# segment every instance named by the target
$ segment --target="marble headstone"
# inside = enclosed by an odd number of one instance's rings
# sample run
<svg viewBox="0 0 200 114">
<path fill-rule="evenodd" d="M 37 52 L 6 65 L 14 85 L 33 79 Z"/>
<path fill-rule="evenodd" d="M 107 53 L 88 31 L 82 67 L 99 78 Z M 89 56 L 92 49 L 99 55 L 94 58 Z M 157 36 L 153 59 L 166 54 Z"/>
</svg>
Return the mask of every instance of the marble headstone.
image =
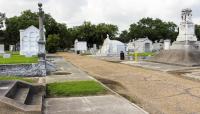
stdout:
<svg viewBox="0 0 200 114">
<path fill-rule="evenodd" d="M 11 58 L 11 54 L 3 54 L 3 58 Z"/>
<path fill-rule="evenodd" d="M 9 51 L 14 51 L 14 45 L 9 45 Z"/>
<path fill-rule="evenodd" d="M 0 54 L 6 53 L 4 51 L 4 45 L 2 44 L 0 44 Z"/>
</svg>

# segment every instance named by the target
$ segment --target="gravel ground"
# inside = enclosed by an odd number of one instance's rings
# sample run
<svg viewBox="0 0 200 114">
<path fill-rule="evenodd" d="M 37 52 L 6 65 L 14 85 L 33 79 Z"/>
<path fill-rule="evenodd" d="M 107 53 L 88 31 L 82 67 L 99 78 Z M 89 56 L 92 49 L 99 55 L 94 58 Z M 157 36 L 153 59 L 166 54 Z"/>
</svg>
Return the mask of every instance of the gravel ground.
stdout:
<svg viewBox="0 0 200 114">
<path fill-rule="evenodd" d="M 84 56 L 79 56 L 74 54 L 68 53 L 57 53 L 78 67 L 96 78 L 107 80 L 111 80 L 118 83 L 121 87 L 114 88 L 115 91 L 127 97 L 144 109 L 152 114 L 200 114 L 200 84 L 199 82 L 186 79 L 178 77 L 172 74 L 140 68 L 130 66 L 118 63 L 114 63 L 101 60 L 90 57 Z"/>
</svg>

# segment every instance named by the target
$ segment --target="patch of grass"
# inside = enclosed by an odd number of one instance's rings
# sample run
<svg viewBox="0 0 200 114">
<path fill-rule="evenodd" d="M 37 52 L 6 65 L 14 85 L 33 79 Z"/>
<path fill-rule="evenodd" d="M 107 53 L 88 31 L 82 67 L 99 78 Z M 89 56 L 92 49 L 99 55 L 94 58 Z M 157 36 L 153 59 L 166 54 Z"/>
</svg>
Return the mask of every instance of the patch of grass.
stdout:
<svg viewBox="0 0 200 114">
<path fill-rule="evenodd" d="M 38 57 L 36 56 L 31 57 L 27 57 L 20 55 L 16 52 L 16 53 L 11 54 L 11 58 L 3 58 L 3 56 L 0 56 L 0 64 L 16 64 L 31 63 L 37 63 L 38 61 Z"/>
<path fill-rule="evenodd" d="M 90 53 L 82 53 L 79 55 L 84 56 L 93 55 Z"/>
<path fill-rule="evenodd" d="M 21 53 L 18 51 L 7 51 L 5 52 L 13 55 L 19 55 Z"/>
<path fill-rule="evenodd" d="M 81 96 L 94 95 L 106 93 L 106 89 L 101 85 L 98 83 L 94 81 L 72 81 L 68 82 L 56 83 L 47 84 L 47 93 L 48 97 L 56 97 L 73 96 Z"/>
<path fill-rule="evenodd" d="M 154 56 L 156 54 L 152 52 L 145 52 L 143 53 L 137 53 L 137 56 L 144 56 L 142 57 L 147 56 Z M 130 56 L 135 56 L 135 53 L 131 54 L 127 54 Z"/>
<path fill-rule="evenodd" d="M 12 80 L 10 81 L 16 80 L 23 81 L 31 83 L 35 83 L 36 81 L 36 80 L 28 78 L 23 77 L 9 76 L 0 76 L 0 81 L 5 81 Z"/>
</svg>

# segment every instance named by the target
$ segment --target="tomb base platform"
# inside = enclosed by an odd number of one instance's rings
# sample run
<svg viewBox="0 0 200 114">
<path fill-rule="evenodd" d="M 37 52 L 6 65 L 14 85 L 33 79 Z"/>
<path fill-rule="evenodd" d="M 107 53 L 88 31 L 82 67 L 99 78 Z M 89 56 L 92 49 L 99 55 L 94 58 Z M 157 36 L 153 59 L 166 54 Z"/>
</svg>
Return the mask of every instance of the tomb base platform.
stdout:
<svg viewBox="0 0 200 114">
<path fill-rule="evenodd" d="M 186 41 L 175 41 L 174 43 L 173 41 L 172 47 L 171 45 L 170 49 L 175 49 L 176 51 L 176 49 L 180 50 L 184 49 L 189 50 L 193 50 L 198 49 L 197 45 L 198 47 L 198 43 L 195 41 L 188 41 L 186 44 Z"/>
<path fill-rule="evenodd" d="M 155 62 L 169 64 L 184 66 L 192 67 L 195 66 L 200 66 L 200 51 L 191 49 L 172 49 L 168 50 L 165 50 L 161 51 L 161 52 L 150 59 L 150 61 Z"/>
</svg>

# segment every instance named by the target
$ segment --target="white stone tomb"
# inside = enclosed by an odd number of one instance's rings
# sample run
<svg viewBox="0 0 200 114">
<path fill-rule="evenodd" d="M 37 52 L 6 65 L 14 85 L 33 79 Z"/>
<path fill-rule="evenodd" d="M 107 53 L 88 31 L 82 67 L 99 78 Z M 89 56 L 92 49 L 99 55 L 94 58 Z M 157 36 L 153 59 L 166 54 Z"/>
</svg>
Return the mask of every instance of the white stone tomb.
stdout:
<svg viewBox="0 0 200 114">
<path fill-rule="evenodd" d="M 32 26 L 28 27 L 28 28 L 24 30 L 20 30 L 20 55 L 30 56 L 37 55 L 38 55 L 39 47 L 38 43 L 40 35 L 39 37 L 39 29 L 34 26 Z"/>
<path fill-rule="evenodd" d="M 165 50 L 169 50 L 171 45 L 171 40 L 164 40 L 164 44 L 163 49 Z"/>
<path fill-rule="evenodd" d="M 152 45 L 152 41 L 147 38 L 140 38 L 134 42 L 134 51 L 137 51 L 139 53 L 148 52 L 152 52 L 153 46 Z"/>
<path fill-rule="evenodd" d="M 85 41 L 79 41 L 76 39 L 74 43 L 75 52 L 80 51 L 82 53 L 86 52 L 88 50 L 87 46 L 87 42 Z"/>
<path fill-rule="evenodd" d="M 119 41 L 115 40 L 110 40 L 109 36 L 107 34 L 107 37 L 104 41 L 103 45 L 99 50 L 96 55 L 99 56 L 119 56 L 121 51 L 125 52 L 124 53 L 126 52 L 126 48 L 125 44 Z"/>
</svg>

